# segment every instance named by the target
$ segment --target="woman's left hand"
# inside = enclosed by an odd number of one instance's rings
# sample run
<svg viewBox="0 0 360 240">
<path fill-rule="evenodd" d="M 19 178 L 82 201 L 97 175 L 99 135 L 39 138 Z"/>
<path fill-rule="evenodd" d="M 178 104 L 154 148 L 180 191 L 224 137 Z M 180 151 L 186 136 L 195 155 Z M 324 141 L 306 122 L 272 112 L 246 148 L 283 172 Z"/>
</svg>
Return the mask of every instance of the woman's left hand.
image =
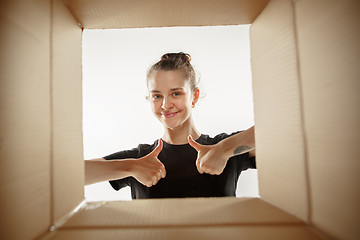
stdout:
<svg viewBox="0 0 360 240">
<path fill-rule="evenodd" d="M 196 166 L 200 174 L 205 173 L 207 173 L 213 175 L 220 175 L 223 171 L 226 165 L 229 158 L 224 153 L 223 149 L 221 144 L 209 145 L 203 145 L 196 142 L 195 142 L 191 136 L 188 136 L 188 141 L 191 146 L 195 149 L 197 150 L 198 154 L 196 162 Z"/>
</svg>

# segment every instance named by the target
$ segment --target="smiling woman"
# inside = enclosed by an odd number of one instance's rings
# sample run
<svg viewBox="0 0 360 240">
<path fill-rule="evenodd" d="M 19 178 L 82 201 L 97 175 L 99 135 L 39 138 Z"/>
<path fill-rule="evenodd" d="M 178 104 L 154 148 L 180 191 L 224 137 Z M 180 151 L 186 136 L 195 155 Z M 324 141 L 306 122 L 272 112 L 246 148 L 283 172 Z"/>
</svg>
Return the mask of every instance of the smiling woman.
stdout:
<svg viewBox="0 0 360 240">
<path fill-rule="evenodd" d="M 196 85 L 196 81 L 195 72 L 190 63 L 190 56 L 183 53 L 176 54 L 165 54 L 159 62 L 152 67 L 147 75 L 148 86 L 151 102 L 151 107 L 154 114 L 160 121 L 167 131 L 165 131 L 164 140 L 173 143 L 172 138 L 177 137 L 181 137 L 177 131 L 186 125 L 189 126 L 194 125 L 191 113 L 191 108 L 194 107 L 199 98 L 199 90 Z M 199 133 L 194 129 L 189 129 L 189 133 L 199 137 Z M 185 141 L 177 144 L 184 144 L 188 142 Z"/>
<path fill-rule="evenodd" d="M 186 75 L 189 71 L 183 71 L 182 68 L 169 71 L 160 71 L 154 67 L 148 71 L 148 99 L 153 113 L 160 121 L 165 130 L 161 141 L 155 150 L 155 146 L 159 143 L 156 141 L 151 145 L 156 153 L 160 148 L 160 150 L 157 154 L 164 155 L 169 147 L 176 146 L 178 147 L 187 144 L 192 150 L 192 152 L 199 152 L 200 156 L 205 151 L 202 145 L 197 145 L 197 142 L 203 142 L 202 135 L 195 127 L 193 117 L 198 124 L 200 121 L 200 131 L 204 133 L 204 126 L 205 126 L 205 133 L 214 134 L 225 131 L 229 132 L 233 132 L 237 130 L 245 129 L 252 125 L 253 118 L 251 96 L 251 78 L 249 78 L 249 69 L 248 67 L 247 77 L 241 76 L 242 82 L 239 78 L 239 72 L 245 72 L 246 66 L 249 66 L 249 59 L 247 59 L 248 63 L 236 61 L 230 57 L 229 51 L 220 51 L 228 57 L 225 58 L 220 58 L 227 67 L 232 66 L 227 62 L 232 61 L 242 66 L 233 69 L 230 67 L 227 71 L 223 72 L 219 63 L 217 71 L 210 71 L 216 78 L 220 72 L 223 78 L 221 81 L 224 85 L 215 82 L 216 88 L 216 97 L 218 104 L 210 106 L 210 111 L 205 111 L 205 117 L 215 113 L 214 108 L 216 109 L 216 114 L 211 117 L 215 120 L 213 121 L 205 120 L 205 124 L 201 120 L 201 116 L 200 112 L 204 112 L 204 110 L 198 110 L 205 107 L 201 104 L 203 104 L 210 99 L 211 88 L 207 88 L 211 85 L 212 79 L 207 77 L 205 80 L 206 73 L 201 76 L 203 76 L 202 80 L 206 81 L 206 84 L 208 96 L 199 102 L 198 101 L 200 92 L 195 80 L 187 80 L 192 78 Z M 125 100 L 116 101 L 111 103 L 95 104 L 101 106 L 104 108 L 111 106 L 114 118 L 117 119 L 117 123 L 111 132 L 117 131 L 117 135 L 122 135 L 113 140 L 107 137 L 106 140 L 99 141 L 98 138 L 85 138 L 92 133 L 85 131 L 90 121 L 86 116 L 91 111 L 87 110 L 87 105 L 85 99 L 89 96 L 89 92 L 86 92 L 86 77 L 91 71 L 87 70 L 85 62 L 90 60 L 84 60 L 84 146 L 85 158 L 89 159 L 100 155 L 105 155 L 111 152 L 117 151 L 121 149 L 131 148 L 137 145 L 133 141 L 142 142 L 149 142 L 147 134 L 152 135 L 152 141 L 157 138 L 163 131 L 157 127 L 156 123 L 153 123 L 153 120 L 147 120 L 148 112 L 143 111 L 135 105 L 133 105 L 133 109 L 129 109 L 129 104 L 133 104 L 136 98 L 136 92 L 130 91 L 134 94 L 130 94 L 125 88 L 130 88 L 130 81 L 126 81 L 122 84 L 119 84 L 121 88 L 120 94 L 105 96 L 105 98 L 117 98 L 117 95 L 133 95 L 131 96 L 123 96 Z M 177 166 L 177 173 L 168 166 L 166 168 L 167 162 L 159 161 L 164 165 L 165 169 L 162 168 L 161 163 L 158 167 L 160 168 L 156 179 L 152 179 L 151 185 L 160 185 L 161 182 L 168 178 L 169 183 L 179 177 L 180 166 Z M 210 170 L 215 166 L 208 165 L 201 166 L 198 164 L 195 165 L 196 157 L 195 157 L 193 165 L 196 171 L 191 173 L 203 176 L 208 175 L 214 177 L 219 172 L 205 172 Z M 227 115 L 231 118 L 224 118 L 223 111 L 228 106 L 234 107 L 223 97 L 218 97 L 225 93 L 231 104 L 231 102 L 239 101 L 238 106 L 243 110 L 239 111 L 234 111 L 234 109 L 227 110 Z M 97 193 L 97 197 L 91 197 L 92 189 L 96 188 L 96 184 L 84 188 L 86 191 L 86 196 L 88 199 L 99 200 L 103 199 L 103 193 Z M 251 186 L 252 191 L 253 192 L 247 195 L 257 195 L 257 189 L 256 174 L 253 182 L 246 181 L 246 185 Z M 184 62 L 191 66 L 189 55 L 181 54 L 176 54 L 171 56 L 183 58 Z M 97 142 L 97 147 L 91 149 L 97 149 L 97 153 L 89 154 L 90 150 L 87 147 L 91 141 L 93 142 Z M 234 71 L 238 73 L 229 76 L 235 79 L 234 83 L 227 84 L 229 77 L 226 73 L 230 71 L 230 75 Z M 194 184 L 190 182 L 182 185 L 183 188 L 189 189 L 190 186 L 194 187 L 193 191 L 198 192 L 195 187 Z M 107 130 L 99 121 L 92 128 L 97 129 L 102 128 L 102 130 Z M 229 27 L 221 27 L 220 30 L 229 35 L 230 31 Z M 242 31 L 240 31 L 239 26 L 235 26 L 230 30 L 240 33 L 239 35 L 241 36 Z M 101 146 L 98 145 L 102 143 L 107 145 L 107 149 L 100 150 Z M 201 30 L 207 30 L 202 33 L 206 36 L 206 31 L 209 31 L 209 29 L 196 28 L 197 32 Z M 110 77 L 108 73 L 104 72 L 103 81 Z M 97 87 L 97 94 L 104 87 L 103 84 Z M 237 49 L 232 46 L 231 51 L 234 51 L 234 54 L 238 54 Z M 114 106 L 116 109 L 118 105 L 123 111 L 114 111 Z M 120 134 L 127 131 L 125 129 L 130 129 L 131 133 L 129 134 Z M 108 116 L 105 121 L 112 121 L 111 117 L 107 114 L 104 115 Z M 105 172 L 98 171 L 96 172 L 102 176 L 106 175 Z M 168 195 L 165 197 L 172 197 L 174 193 L 170 193 L 167 189 Z M 240 42 L 241 39 L 238 35 L 234 42 Z M 243 55 L 247 56 L 248 49 L 245 51 L 241 51 Z M 188 139 L 187 135 L 191 135 L 196 141 L 192 141 L 192 138 Z M 126 184 L 115 186 L 115 188 L 119 188 L 128 184 Z M 126 124 L 126 119 L 130 119 L 131 124 Z M 132 196 L 136 198 L 135 190 L 133 190 Z M 245 107 L 242 107 L 246 101 L 249 106 Z M 243 35 L 247 36 L 248 27 Z M 244 87 L 244 82 L 248 83 L 248 87 Z M 233 91 L 233 87 L 238 87 L 237 91 Z M 219 108 L 219 103 L 223 103 L 223 107 Z M 111 199 L 120 199 L 122 198 L 117 196 Z M 140 118 L 140 121 L 137 123 L 135 118 Z M 224 155 L 230 157 L 229 151 Z M 121 117 L 117 118 L 117 113 L 120 113 Z M 132 179 L 137 179 L 136 176 L 132 175 Z M 142 186 L 148 184 L 150 187 L 150 183 L 143 183 Z M 84 56 L 86 53 L 86 47 L 84 47 Z M 167 174 L 165 178 L 161 179 L 165 173 Z M 104 54 L 99 51 L 98 56 Z M 240 102 L 238 95 L 242 95 Z M 179 131 L 179 129 L 186 129 L 186 131 Z M 112 91 L 111 89 L 107 89 L 108 93 Z M 213 52 L 214 53 L 218 52 L 215 48 Z M 112 151 L 109 146 L 114 146 Z M 91 163 L 96 165 L 96 160 Z M 129 177 L 127 172 L 124 177 Z M 169 58 L 165 54 L 163 58 Z M 122 131 L 118 131 L 119 127 L 121 127 Z M 235 188 L 237 183 L 233 181 Z M 206 126 L 210 123 L 211 128 Z M 210 194 L 203 196 L 214 196 Z M 156 134 L 151 133 L 152 129 Z M 131 35 L 131 31 L 126 33 Z M 99 63 L 103 59 L 98 59 Z M 139 82 L 146 86 L 144 82 Z M 195 115 L 191 113 L 195 110 Z M 110 161 L 114 166 L 114 161 Z M 110 180 L 100 178 L 100 180 Z M 249 47 L 247 44 L 244 49 Z M 140 30 L 131 30 L 135 32 Z M 108 134 L 109 133 L 102 133 L 103 135 Z M 117 155 L 115 159 L 120 158 Z M 201 175 L 204 171 L 206 174 Z M 170 29 L 168 30 L 172 31 L 175 29 Z M 84 37 L 84 39 L 84 45 L 86 42 Z M 244 47 L 240 44 L 240 48 Z M 238 88 L 239 82 L 241 86 Z M 142 105 L 147 106 L 143 102 Z M 141 178 L 139 174 L 137 178 Z M 196 65 L 201 67 L 201 64 Z M 121 67 L 121 69 L 127 69 L 122 67 Z M 117 179 L 115 176 L 113 180 Z M 118 192 L 112 191 L 116 194 Z M 220 121 L 215 118 L 221 119 Z M 219 122 L 218 126 L 215 125 Z M 245 81 L 245 78 L 249 79 Z M 229 146 L 232 144 L 226 144 Z M 233 155 L 233 149 L 231 154 Z M 197 59 L 197 57 L 192 58 Z M 137 92 L 142 92 L 141 90 Z M 199 56 L 200 54 L 195 55 Z M 195 103 L 196 105 L 194 110 Z"/>
<path fill-rule="evenodd" d="M 195 104 L 199 98 L 199 91 L 197 88 L 193 94 L 191 91 L 188 82 L 183 80 L 183 74 L 179 71 L 163 71 L 155 73 L 153 79 L 149 80 L 148 84 L 150 93 L 151 105 L 152 110 L 155 116 L 159 119 L 162 124 L 167 126 L 167 128 L 171 129 L 175 129 L 179 125 L 184 124 L 188 119 L 190 115 L 190 110 L 192 106 L 195 106 Z"/>
</svg>

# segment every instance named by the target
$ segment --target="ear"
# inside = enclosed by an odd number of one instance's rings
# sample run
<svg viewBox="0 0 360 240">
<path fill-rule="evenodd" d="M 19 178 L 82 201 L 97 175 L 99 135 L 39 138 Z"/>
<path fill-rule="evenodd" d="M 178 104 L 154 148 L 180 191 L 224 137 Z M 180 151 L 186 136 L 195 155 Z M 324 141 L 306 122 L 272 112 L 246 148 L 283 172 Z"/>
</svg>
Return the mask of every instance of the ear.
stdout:
<svg viewBox="0 0 360 240">
<path fill-rule="evenodd" d="M 199 99 L 200 92 L 199 88 L 195 88 L 195 90 L 193 92 L 193 96 L 192 105 L 195 105 Z"/>
</svg>

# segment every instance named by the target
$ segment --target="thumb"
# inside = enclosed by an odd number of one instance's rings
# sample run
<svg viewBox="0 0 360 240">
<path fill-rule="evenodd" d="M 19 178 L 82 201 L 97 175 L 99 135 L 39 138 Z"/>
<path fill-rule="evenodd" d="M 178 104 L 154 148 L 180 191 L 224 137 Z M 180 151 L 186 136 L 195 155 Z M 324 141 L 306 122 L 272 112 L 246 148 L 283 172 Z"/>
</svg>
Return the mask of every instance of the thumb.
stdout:
<svg viewBox="0 0 360 240">
<path fill-rule="evenodd" d="M 201 148 L 203 146 L 195 141 L 194 140 L 190 134 L 188 137 L 188 141 L 190 145 L 191 146 L 197 150 L 198 152 Z"/>
<path fill-rule="evenodd" d="M 158 144 L 154 150 L 149 154 L 154 155 L 157 157 L 160 153 L 161 152 L 163 147 L 163 143 L 161 139 L 159 139 L 158 142 Z"/>
</svg>

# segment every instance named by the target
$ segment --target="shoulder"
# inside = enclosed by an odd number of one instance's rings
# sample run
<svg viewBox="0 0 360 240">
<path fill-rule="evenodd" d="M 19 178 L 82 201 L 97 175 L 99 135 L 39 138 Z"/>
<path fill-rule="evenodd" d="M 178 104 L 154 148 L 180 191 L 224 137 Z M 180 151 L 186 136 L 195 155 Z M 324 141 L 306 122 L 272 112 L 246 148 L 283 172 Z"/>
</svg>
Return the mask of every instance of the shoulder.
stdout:
<svg viewBox="0 0 360 240">
<path fill-rule="evenodd" d="M 224 139 L 228 138 L 229 137 L 238 133 L 243 132 L 241 131 L 237 131 L 229 134 L 227 133 L 221 133 L 216 135 L 216 136 L 212 137 L 208 136 L 210 135 L 202 134 L 198 141 L 200 144 L 207 145 L 212 145 L 217 143 Z"/>
<path fill-rule="evenodd" d="M 137 148 L 136 148 L 138 151 L 138 157 L 142 157 L 148 154 L 152 151 L 154 150 L 157 145 L 158 140 L 155 140 L 154 143 L 150 144 L 139 144 Z"/>
<path fill-rule="evenodd" d="M 133 148 L 129 150 L 122 150 L 106 156 L 104 157 L 103 158 L 107 160 L 117 159 L 132 158 L 140 158 L 146 155 L 152 151 L 156 146 L 157 142 L 157 140 L 152 144 L 139 144 L 138 146 Z"/>
</svg>

